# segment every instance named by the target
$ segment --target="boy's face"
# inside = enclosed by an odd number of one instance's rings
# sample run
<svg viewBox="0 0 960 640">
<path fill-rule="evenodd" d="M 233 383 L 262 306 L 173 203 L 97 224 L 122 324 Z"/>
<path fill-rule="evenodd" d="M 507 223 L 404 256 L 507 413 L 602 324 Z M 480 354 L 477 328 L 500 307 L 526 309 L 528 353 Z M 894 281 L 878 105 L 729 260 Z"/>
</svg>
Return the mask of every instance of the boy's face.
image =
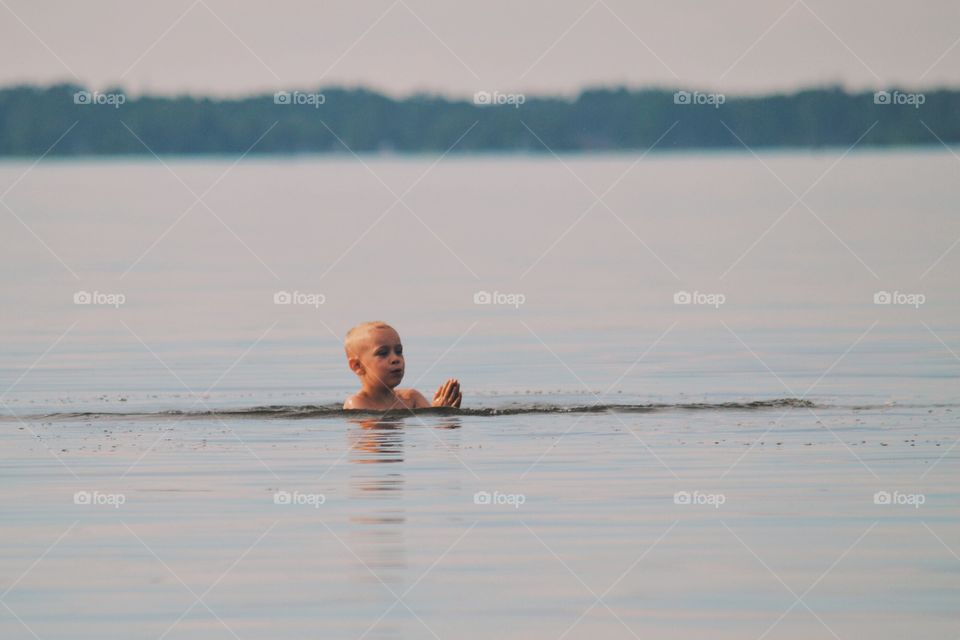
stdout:
<svg viewBox="0 0 960 640">
<path fill-rule="evenodd" d="M 359 346 L 358 351 L 354 358 L 350 358 L 350 367 L 363 379 L 367 379 L 373 387 L 382 385 L 392 389 L 399 385 L 404 375 L 405 363 L 400 338 L 397 332 L 391 328 L 370 328 Z"/>
</svg>

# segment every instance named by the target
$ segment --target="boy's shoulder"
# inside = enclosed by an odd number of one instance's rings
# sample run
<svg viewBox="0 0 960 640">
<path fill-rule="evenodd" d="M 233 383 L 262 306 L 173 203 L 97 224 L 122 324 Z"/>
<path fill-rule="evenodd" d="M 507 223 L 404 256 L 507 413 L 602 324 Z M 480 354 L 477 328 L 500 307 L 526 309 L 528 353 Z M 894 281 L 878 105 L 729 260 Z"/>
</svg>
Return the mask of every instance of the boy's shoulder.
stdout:
<svg viewBox="0 0 960 640">
<path fill-rule="evenodd" d="M 395 392 L 402 400 L 412 408 L 422 408 L 431 406 L 429 402 L 418 390 L 411 388 L 407 389 L 396 389 Z"/>
<path fill-rule="evenodd" d="M 394 392 L 399 399 L 410 408 L 423 408 L 430 407 L 431 403 L 416 389 L 411 388 L 409 389 L 396 389 Z M 361 392 L 349 397 L 343 404 L 343 409 L 365 409 L 372 408 L 365 400 L 363 393 Z"/>
</svg>

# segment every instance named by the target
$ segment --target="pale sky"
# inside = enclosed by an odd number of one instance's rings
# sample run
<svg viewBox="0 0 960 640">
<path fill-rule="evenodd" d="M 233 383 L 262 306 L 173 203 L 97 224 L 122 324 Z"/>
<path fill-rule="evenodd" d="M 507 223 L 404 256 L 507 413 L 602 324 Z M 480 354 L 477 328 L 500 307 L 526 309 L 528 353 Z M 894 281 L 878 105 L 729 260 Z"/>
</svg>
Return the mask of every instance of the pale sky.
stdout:
<svg viewBox="0 0 960 640">
<path fill-rule="evenodd" d="M 480 90 L 537 94 L 574 94 L 583 88 L 607 85 L 684 87 L 720 90 L 730 94 L 763 92 L 826 84 L 842 84 L 849 88 L 960 86 L 960 1 L 924 0 L 915 3 L 881 0 L 739 0 L 638 2 L 629 0 L 275 0 L 268 2 L 229 0 L 0 0 L 0 85 L 70 81 L 98 89 L 119 85 L 131 93 L 236 95 L 332 85 L 365 86 L 396 96 L 422 91 L 467 97 Z"/>
</svg>

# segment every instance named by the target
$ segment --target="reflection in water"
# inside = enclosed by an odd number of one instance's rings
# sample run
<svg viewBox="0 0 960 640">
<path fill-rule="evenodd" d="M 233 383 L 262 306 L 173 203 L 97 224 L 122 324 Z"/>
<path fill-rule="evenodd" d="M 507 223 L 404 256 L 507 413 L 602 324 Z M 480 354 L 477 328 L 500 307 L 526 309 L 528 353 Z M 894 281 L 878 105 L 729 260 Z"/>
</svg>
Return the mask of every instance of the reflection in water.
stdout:
<svg viewBox="0 0 960 640">
<path fill-rule="evenodd" d="M 399 419 L 386 419 L 369 418 L 365 419 L 352 419 L 348 421 L 353 425 L 348 433 L 352 453 L 351 462 L 356 464 L 379 463 L 394 463 L 403 461 L 403 422 Z"/>
<path fill-rule="evenodd" d="M 370 582 L 378 582 L 378 578 L 388 585 L 400 585 L 407 565 L 404 532 L 406 518 L 404 509 L 400 505 L 403 497 L 404 477 L 402 472 L 404 427 L 402 419 L 367 419 L 350 419 L 347 435 L 350 455 L 349 462 L 353 465 L 350 476 L 348 494 L 354 508 L 349 519 L 352 524 L 350 545 L 367 567 L 362 569 L 360 579 Z M 389 624 L 377 628 L 376 633 L 392 637 Z M 367 569 L 376 574 L 372 576 Z"/>
<path fill-rule="evenodd" d="M 406 426 L 404 417 L 350 419 L 347 436 L 350 447 L 349 462 L 354 465 L 350 477 L 348 494 L 355 508 L 350 518 L 353 525 L 350 544 L 360 558 L 377 576 L 370 575 L 365 569 L 363 579 L 375 582 L 381 580 L 389 585 L 398 585 L 416 577 L 407 575 L 405 527 L 407 519 L 402 503 L 405 485 L 404 468 L 404 439 Z M 455 417 L 450 417 L 424 428 L 460 429 L 460 420 Z"/>
<path fill-rule="evenodd" d="M 448 430 L 459 429 L 461 426 L 460 419 L 457 416 L 447 417 L 438 421 L 435 428 L 442 429 L 450 429 Z"/>
</svg>

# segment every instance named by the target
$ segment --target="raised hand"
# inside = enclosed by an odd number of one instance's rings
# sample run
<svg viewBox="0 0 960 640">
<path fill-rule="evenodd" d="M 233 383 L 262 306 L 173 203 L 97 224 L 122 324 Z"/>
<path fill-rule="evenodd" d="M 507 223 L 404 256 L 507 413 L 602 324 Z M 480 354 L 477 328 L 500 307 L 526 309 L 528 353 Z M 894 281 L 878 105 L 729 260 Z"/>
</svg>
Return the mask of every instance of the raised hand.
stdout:
<svg viewBox="0 0 960 640">
<path fill-rule="evenodd" d="M 437 407 L 452 407 L 459 408 L 462 400 L 462 394 L 460 390 L 460 386 L 458 380 L 454 379 L 450 379 L 440 386 L 433 398 L 432 406 Z"/>
</svg>

